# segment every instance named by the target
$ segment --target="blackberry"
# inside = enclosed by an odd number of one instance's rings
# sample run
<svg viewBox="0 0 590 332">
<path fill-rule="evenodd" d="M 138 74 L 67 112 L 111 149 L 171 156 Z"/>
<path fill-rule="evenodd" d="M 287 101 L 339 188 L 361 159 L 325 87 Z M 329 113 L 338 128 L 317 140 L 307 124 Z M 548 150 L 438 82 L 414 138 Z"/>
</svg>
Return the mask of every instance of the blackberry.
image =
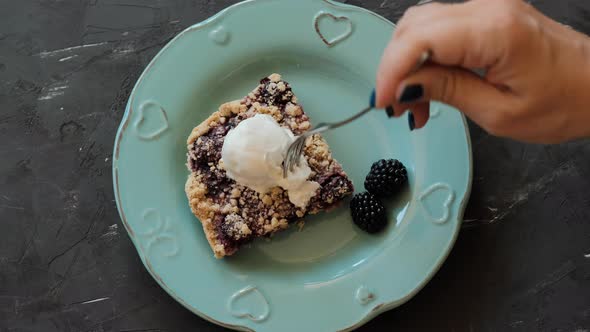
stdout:
<svg viewBox="0 0 590 332">
<path fill-rule="evenodd" d="M 404 165 L 400 161 L 393 159 L 381 159 L 373 164 L 370 171 L 365 180 L 364 185 L 366 190 L 379 197 L 383 197 L 390 196 L 398 192 L 407 181 L 407 171 Z"/>
<path fill-rule="evenodd" d="M 362 192 L 362 193 L 354 195 L 350 203 L 351 215 L 354 222 L 361 229 L 369 233 L 376 233 L 384 229 L 387 223 L 386 212 L 385 207 L 379 199 L 369 192 Z"/>
</svg>

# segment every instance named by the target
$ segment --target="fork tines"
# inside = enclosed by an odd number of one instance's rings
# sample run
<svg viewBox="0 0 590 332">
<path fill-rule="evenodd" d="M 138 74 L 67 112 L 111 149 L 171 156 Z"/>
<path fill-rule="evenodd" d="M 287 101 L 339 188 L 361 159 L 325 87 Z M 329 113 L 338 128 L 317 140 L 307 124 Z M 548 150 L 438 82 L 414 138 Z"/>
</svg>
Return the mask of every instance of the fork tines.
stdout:
<svg viewBox="0 0 590 332">
<path fill-rule="evenodd" d="M 286 177 L 289 171 L 293 171 L 295 167 L 300 165 L 300 160 L 303 150 L 307 136 L 307 135 L 303 134 L 295 140 L 287 150 L 287 154 L 284 160 L 283 169 L 283 176 Z"/>
</svg>

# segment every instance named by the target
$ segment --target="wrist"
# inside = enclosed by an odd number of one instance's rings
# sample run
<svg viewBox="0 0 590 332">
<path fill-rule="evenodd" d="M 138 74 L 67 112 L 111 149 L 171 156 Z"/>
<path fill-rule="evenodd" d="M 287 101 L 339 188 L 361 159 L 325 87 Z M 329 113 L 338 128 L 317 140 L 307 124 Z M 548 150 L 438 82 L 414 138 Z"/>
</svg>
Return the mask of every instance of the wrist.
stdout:
<svg viewBox="0 0 590 332">
<path fill-rule="evenodd" d="M 561 103 L 560 111 L 568 114 L 567 129 L 568 135 L 572 139 L 586 138 L 590 136 L 590 38 L 587 36 L 565 27 L 569 32 L 563 36 L 565 43 L 561 45 L 562 54 L 561 61 L 563 65 L 554 69 L 561 71 L 563 80 L 557 84 L 562 84 L 560 97 Z"/>
</svg>

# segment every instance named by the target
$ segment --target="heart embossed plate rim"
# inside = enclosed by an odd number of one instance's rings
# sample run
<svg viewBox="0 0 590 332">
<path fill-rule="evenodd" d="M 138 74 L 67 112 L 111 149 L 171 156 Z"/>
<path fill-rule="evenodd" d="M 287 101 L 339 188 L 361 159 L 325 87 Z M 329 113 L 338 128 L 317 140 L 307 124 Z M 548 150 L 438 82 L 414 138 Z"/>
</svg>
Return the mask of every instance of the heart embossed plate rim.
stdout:
<svg viewBox="0 0 590 332">
<path fill-rule="evenodd" d="M 181 32 L 155 56 L 139 79 L 132 92 L 116 138 L 113 161 L 113 177 L 116 202 L 122 221 L 147 269 L 161 287 L 186 308 L 209 321 L 232 329 L 253 331 L 296 330 L 307 329 L 317 331 L 352 330 L 384 311 L 397 307 L 412 297 L 428 282 L 444 261 L 456 239 L 471 186 L 472 167 L 470 138 L 464 117 L 448 106 L 433 103 L 433 120 L 427 128 L 412 134 L 410 150 L 424 151 L 427 157 L 439 158 L 438 150 L 445 151 L 457 159 L 458 169 L 442 169 L 435 175 L 431 169 L 424 169 L 431 159 L 410 161 L 413 177 L 410 202 L 400 220 L 399 235 L 391 242 L 403 242 L 403 237 L 421 232 L 412 233 L 417 224 L 438 242 L 414 259 L 424 259 L 423 267 L 404 279 L 405 285 L 397 284 L 394 279 L 401 276 L 397 267 L 382 264 L 392 257 L 391 250 L 386 246 L 368 257 L 371 262 L 360 262 L 354 271 L 341 274 L 324 283 L 304 283 L 301 292 L 301 306 L 297 301 L 280 298 L 276 286 L 281 280 L 246 279 L 243 283 L 228 280 L 224 286 L 204 272 L 194 273 L 194 267 L 181 266 L 173 260 L 191 262 L 196 258 L 211 265 L 210 251 L 201 257 L 198 250 L 187 250 L 186 241 L 203 242 L 202 234 L 186 230 L 187 224 L 177 224 L 178 210 L 138 206 L 133 197 L 146 195 L 144 201 L 155 204 L 144 188 L 150 185 L 130 180 L 131 174 L 146 172 L 132 167 L 135 160 L 140 160 L 152 152 L 160 159 L 159 152 L 183 144 L 188 132 L 177 132 L 179 120 L 177 108 L 171 106 L 164 95 L 174 96 L 174 88 L 190 89 L 173 80 L 156 79 L 167 75 L 166 71 L 183 74 L 189 67 L 175 68 L 180 45 L 195 52 L 225 52 L 241 42 L 234 26 L 241 12 L 255 8 L 264 11 L 271 7 L 280 18 L 282 7 L 294 6 L 291 0 L 249 0 L 229 7 L 212 17 Z M 379 54 L 395 25 L 382 17 L 365 9 L 324 0 L 298 0 L 292 14 L 297 16 L 300 28 L 283 32 L 294 38 L 293 43 L 303 44 L 327 57 L 346 58 L 345 64 L 366 75 L 368 84 L 372 81 Z M 237 275 L 244 272 L 223 262 L 215 262 L 211 269 Z M 319 320 L 300 318 L 322 309 L 327 305 L 332 308 Z M 326 32 L 318 30 L 320 19 L 339 21 L 345 25 L 328 25 Z M 271 39 L 260 43 L 275 43 L 281 47 L 288 47 L 287 39 Z M 164 162 L 159 162 L 148 171 L 167 173 Z M 179 195 L 177 190 L 160 193 L 163 201 Z M 410 252 L 421 246 L 429 246 L 426 238 L 411 244 Z M 200 298 L 217 293 L 219 300 L 204 302 Z M 298 90 L 305 90 L 304 83 L 292 81 Z M 201 282 L 210 284 L 209 291 L 196 286 Z M 183 201 L 182 214 L 186 216 L 187 204 Z M 457 141 L 445 146 L 450 136 Z M 401 131 L 396 122 L 391 130 Z M 252 304 L 258 306 L 252 310 L 245 310 Z M 188 224 L 199 224 L 194 217 Z M 379 273 L 393 278 L 378 277 Z M 437 139 L 445 132 L 445 139 Z M 154 177 L 146 173 L 145 178 Z M 373 42 L 368 36 L 376 38 Z"/>
</svg>

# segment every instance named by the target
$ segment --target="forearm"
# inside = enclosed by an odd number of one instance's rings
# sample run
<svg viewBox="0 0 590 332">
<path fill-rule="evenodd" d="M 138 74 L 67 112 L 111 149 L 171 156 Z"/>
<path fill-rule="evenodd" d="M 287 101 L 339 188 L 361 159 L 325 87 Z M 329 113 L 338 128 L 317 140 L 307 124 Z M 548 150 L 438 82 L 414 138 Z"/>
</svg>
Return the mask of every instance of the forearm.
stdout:
<svg viewBox="0 0 590 332">
<path fill-rule="evenodd" d="M 590 38 L 586 36 L 584 46 L 582 57 L 584 58 L 583 67 L 583 82 L 580 86 L 580 91 L 581 103 L 580 108 L 582 115 L 582 120 L 581 122 L 584 128 L 581 131 L 579 138 L 590 138 Z"/>
</svg>

